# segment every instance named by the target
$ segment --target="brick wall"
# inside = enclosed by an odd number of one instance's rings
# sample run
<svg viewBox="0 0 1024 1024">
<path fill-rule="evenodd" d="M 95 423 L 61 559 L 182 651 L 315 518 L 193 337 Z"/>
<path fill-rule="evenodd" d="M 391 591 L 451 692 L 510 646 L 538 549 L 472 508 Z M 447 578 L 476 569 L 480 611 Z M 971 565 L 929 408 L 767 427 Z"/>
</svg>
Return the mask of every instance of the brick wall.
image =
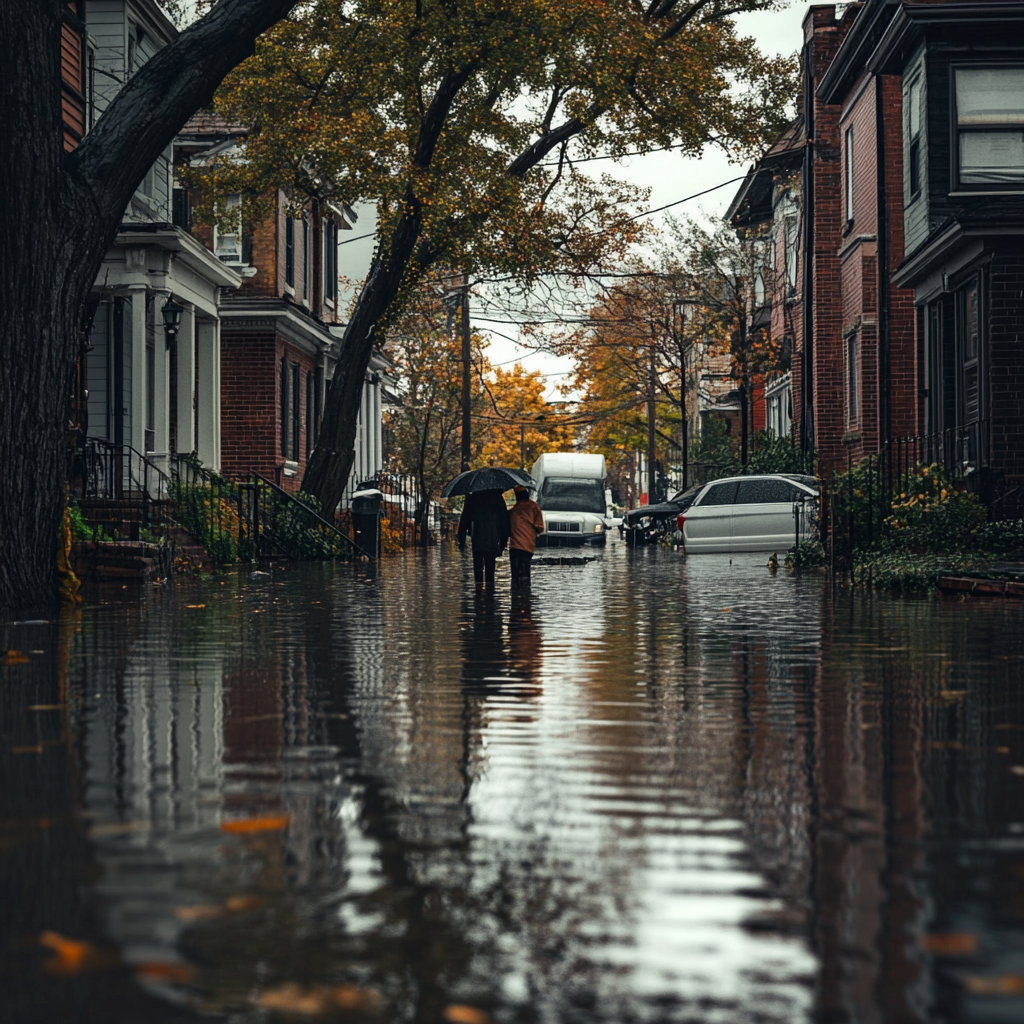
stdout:
<svg viewBox="0 0 1024 1024">
<path fill-rule="evenodd" d="M 273 332 L 252 330 L 232 331 L 225 324 L 221 336 L 221 467 L 226 476 L 237 478 L 245 477 L 251 470 L 257 470 L 274 480 L 279 462 L 277 367 L 277 338 Z"/>
</svg>

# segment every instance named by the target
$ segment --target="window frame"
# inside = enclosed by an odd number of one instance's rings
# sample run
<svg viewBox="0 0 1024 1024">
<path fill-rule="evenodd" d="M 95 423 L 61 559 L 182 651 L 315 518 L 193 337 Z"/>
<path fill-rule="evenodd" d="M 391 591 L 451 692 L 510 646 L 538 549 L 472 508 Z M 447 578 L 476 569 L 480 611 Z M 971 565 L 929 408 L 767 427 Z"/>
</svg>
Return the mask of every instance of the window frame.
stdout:
<svg viewBox="0 0 1024 1024">
<path fill-rule="evenodd" d="M 854 129 L 851 125 L 846 127 L 843 138 L 843 170 L 844 194 L 845 231 L 849 232 L 854 222 L 854 174 L 855 170 L 854 155 Z"/>
<path fill-rule="evenodd" d="M 280 362 L 279 401 L 280 429 L 280 453 L 285 459 L 289 459 L 290 396 L 289 380 L 290 368 L 287 352 L 282 355 Z"/>
<path fill-rule="evenodd" d="M 859 331 L 852 331 L 845 337 L 844 352 L 844 359 L 846 375 L 845 397 L 848 427 L 856 427 L 860 421 L 859 382 L 860 372 Z"/>
<path fill-rule="evenodd" d="M 949 64 L 950 183 L 951 191 L 969 193 L 1015 193 L 1024 192 L 1024 175 L 1017 181 L 964 182 L 961 175 L 960 134 L 989 134 L 997 132 L 1018 131 L 1024 136 L 1024 110 L 1018 122 L 960 126 L 957 104 L 957 71 L 962 70 L 996 70 L 1004 68 L 1024 70 L 1024 60 L 984 60 L 980 61 L 954 61 Z"/>
<path fill-rule="evenodd" d="M 982 271 L 978 270 L 956 289 L 955 322 L 955 332 L 957 375 L 957 389 L 956 404 L 958 425 L 964 427 L 984 420 L 986 415 L 985 318 L 983 306 L 984 292 Z M 969 417 L 967 402 L 968 396 L 967 379 L 973 373 L 976 380 L 976 409 L 974 417 Z M 968 352 L 966 342 L 970 332 L 968 295 L 974 292 L 974 336 L 975 348 L 973 352 Z"/>
<path fill-rule="evenodd" d="M 904 156 L 907 167 L 906 194 L 905 205 L 909 206 L 919 198 L 922 192 L 923 178 L 921 171 L 921 139 L 927 111 L 921 111 L 921 98 L 924 94 L 924 70 L 919 70 L 907 81 L 905 93 L 907 106 L 905 113 Z M 914 115 L 912 110 L 915 90 L 917 94 L 917 131 L 913 132 L 913 121 Z"/>
<path fill-rule="evenodd" d="M 295 269 L 295 220 L 291 217 L 286 215 L 285 222 L 285 285 L 294 289 Z"/>
<path fill-rule="evenodd" d="M 214 244 L 214 254 L 223 262 L 231 266 L 240 266 L 245 265 L 243 246 L 242 206 L 240 193 L 233 193 L 224 198 L 227 210 L 237 206 L 237 233 L 221 232 L 215 223 L 213 228 Z M 233 237 L 237 240 L 236 249 L 232 251 L 221 251 L 221 237 Z M 233 254 L 236 258 L 230 258 Z"/>
</svg>

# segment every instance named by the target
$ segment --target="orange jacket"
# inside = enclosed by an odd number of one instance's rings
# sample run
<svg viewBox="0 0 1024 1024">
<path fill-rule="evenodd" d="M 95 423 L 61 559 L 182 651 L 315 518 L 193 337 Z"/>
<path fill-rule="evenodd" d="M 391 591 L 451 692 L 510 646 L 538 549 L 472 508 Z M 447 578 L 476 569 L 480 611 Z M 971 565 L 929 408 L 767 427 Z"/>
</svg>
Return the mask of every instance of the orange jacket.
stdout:
<svg viewBox="0 0 1024 1024">
<path fill-rule="evenodd" d="M 510 510 L 510 549 L 525 551 L 532 554 L 535 550 L 536 535 L 544 532 L 544 524 L 543 515 L 539 505 L 533 500 L 518 501 Z"/>
</svg>

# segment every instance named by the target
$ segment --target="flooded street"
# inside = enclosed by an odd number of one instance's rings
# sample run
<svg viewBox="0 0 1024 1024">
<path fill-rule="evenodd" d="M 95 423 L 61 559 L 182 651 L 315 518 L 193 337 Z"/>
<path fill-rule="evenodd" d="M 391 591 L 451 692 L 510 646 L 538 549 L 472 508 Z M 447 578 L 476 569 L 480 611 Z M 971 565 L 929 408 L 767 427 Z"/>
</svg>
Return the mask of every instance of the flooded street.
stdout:
<svg viewBox="0 0 1024 1024">
<path fill-rule="evenodd" d="M 1024 1020 L 1024 609 L 1011 601 L 908 599 L 832 590 L 821 577 L 770 576 L 762 556 L 684 556 L 614 544 L 586 566 L 536 566 L 531 597 L 510 596 L 505 560 L 495 596 L 473 590 L 470 561 L 452 546 L 385 559 L 376 568 L 294 564 L 159 587 L 104 591 L 62 622 L 0 625 L 0 907 L 0 1020 L 13 1022 L 260 1021 L 299 1019 L 455 1022 L 1007 1022 Z"/>
</svg>

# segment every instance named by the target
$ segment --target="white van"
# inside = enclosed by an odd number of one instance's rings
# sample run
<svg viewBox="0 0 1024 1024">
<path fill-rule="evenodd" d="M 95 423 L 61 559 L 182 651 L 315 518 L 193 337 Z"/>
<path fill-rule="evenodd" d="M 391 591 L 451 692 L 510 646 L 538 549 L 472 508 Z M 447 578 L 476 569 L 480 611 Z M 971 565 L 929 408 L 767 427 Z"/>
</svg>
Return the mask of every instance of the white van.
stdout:
<svg viewBox="0 0 1024 1024">
<path fill-rule="evenodd" d="M 538 458 L 530 471 L 537 484 L 537 500 L 542 510 L 545 523 L 545 534 L 538 537 L 537 545 L 558 546 L 606 545 L 605 516 L 607 511 L 605 497 L 606 475 L 605 456 L 597 454 L 569 453 L 545 453 Z"/>
</svg>

